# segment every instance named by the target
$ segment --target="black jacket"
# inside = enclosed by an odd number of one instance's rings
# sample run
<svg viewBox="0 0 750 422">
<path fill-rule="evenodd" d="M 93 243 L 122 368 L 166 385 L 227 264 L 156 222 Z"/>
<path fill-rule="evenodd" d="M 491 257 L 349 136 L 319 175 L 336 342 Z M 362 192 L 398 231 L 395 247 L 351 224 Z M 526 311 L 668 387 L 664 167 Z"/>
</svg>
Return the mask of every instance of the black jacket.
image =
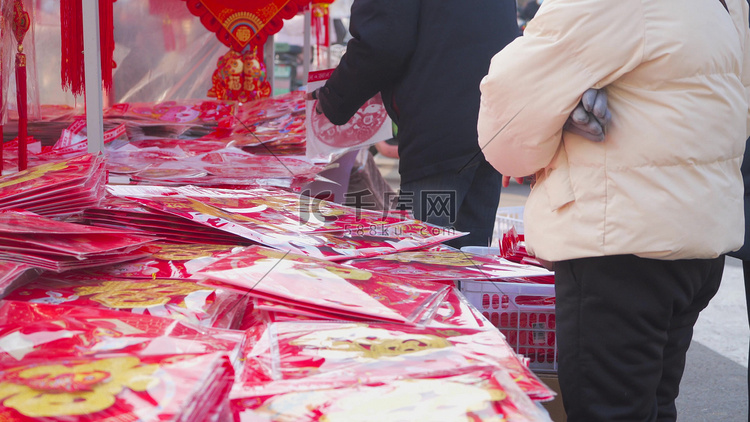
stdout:
<svg viewBox="0 0 750 422">
<path fill-rule="evenodd" d="M 350 31 L 353 36 L 339 65 L 318 95 L 323 113 L 335 124 L 345 124 L 368 99 L 380 91 L 389 114 L 398 126 L 398 134 L 401 180 L 407 182 L 444 172 L 458 172 L 472 160 L 483 158 L 478 146 L 477 123 L 480 98 L 479 83 L 488 71 L 490 59 L 519 34 L 516 19 L 516 0 L 355 0 L 351 9 Z"/>
</svg>

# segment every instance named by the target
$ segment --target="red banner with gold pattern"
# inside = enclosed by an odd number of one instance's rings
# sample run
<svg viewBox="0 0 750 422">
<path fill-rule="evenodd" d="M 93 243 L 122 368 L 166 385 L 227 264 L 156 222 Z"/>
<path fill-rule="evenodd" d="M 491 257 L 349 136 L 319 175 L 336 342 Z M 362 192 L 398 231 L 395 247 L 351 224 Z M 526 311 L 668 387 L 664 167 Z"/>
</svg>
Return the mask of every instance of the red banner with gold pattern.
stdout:
<svg viewBox="0 0 750 422">
<path fill-rule="evenodd" d="M 328 46 L 328 24 L 321 25 L 319 21 L 323 16 L 327 17 L 327 7 L 333 0 L 184 0 L 190 12 L 199 18 L 204 26 L 210 31 L 214 32 L 219 40 L 230 48 L 229 52 L 218 60 L 217 68 L 212 77 L 212 87 L 206 95 L 220 99 L 245 102 L 270 96 L 272 90 L 265 74 L 263 47 L 268 37 L 280 31 L 284 19 L 290 19 L 311 5 L 316 19 L 313 23 L 316 29 L 316 39 L 320 47 L 322 41 Z M 326 28 L 326 36 L 322 37 L 322 27 Z"/>
<path fill-rule="evenodd" d="M 191 13 L 200 18 L 204 26 L 209 30 L 216 33 L 218 39 L 226 45 L 236 51 L 242 51 L 247 45 L 262 46 L 268 37 L 279 31 L 283 25 L 283 19 L 290 19 L 302 10 L 311 1 L 307 0 L 185 0 Z"/>
</svg>

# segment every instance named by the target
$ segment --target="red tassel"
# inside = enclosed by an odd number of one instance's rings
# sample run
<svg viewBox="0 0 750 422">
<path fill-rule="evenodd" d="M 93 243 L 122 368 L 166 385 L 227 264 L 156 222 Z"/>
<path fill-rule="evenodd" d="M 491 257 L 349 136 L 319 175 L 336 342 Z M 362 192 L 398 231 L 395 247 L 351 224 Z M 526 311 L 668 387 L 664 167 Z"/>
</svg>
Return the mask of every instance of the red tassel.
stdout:
<svg viewBox="0 0 750 422">
<path fill-rule="evenodd" d="M 82 0 L 60 0 L 61 42 L 62 57 L 61 64 L 61 77 L 63 89 L 68 90 L 75 96 L 79 96 L 84 93 L 84 63 L 83 52 L 84 48 L 83 37 L 82 6 Z"/>
<path fill-rule="evenodd" d="M 19 52 L 16 56 L 15 71 L 16 75 L 18 118 L 18 171 L 26 170 L 28 164 L 27 145 L 27 91 L 26 68 L 26 58 L 25 54 Z"/>
<path fill-rule="evenodd" d="M 82 6 L 82 0 L 60 0 L 61 46 L 62 53 L 61 64 L 61 77 L 63 89 L 68 90 L 75 96 L 82 95 L 85 91 L 85 75 Z M 108 91 L 112 89 L 112 71 L 115 66 L 113 56 L 115 45 L 113 31 L 113 0 L 99 0 L 99 19 L 101 62 L 103 88 Z"/>
<path fill-rule="evenodd" d="M 115 47 L 113 21 L 114 23 L 113 12 L 113 4 L 114 0 L 99 0 L 99 18 L 100 40 L 101 61 L 102 81 L 104 90 L 110 91 L 112 87 L 112 72 L 115 64 L 114 63 L 113 55 Z"/>
<path fill-rule="evenodd" d="M 17 91 L 18 125 L 18 167 L 19 171 L 26 169 L 28 164 L 27 149 L 27 93 L 26 70 L 26 57 L 23 53 L 23 48 L 22 44 L 25 36 L 29 29 L 31 24 L 29 14 L 23 9 L 23 0 L 15 0 L 13 8 L 13 34 L 18 44 L 15 65 Z"/>
</svg>

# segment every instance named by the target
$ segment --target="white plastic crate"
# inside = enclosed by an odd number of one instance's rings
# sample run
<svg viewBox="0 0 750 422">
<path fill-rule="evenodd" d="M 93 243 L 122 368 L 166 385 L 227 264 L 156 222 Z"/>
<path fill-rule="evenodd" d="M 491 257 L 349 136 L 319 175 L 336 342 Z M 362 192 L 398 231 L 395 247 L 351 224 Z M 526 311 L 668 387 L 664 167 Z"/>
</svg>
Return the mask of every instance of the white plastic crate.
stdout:
<svg viewBox="0 0 750 422">
<path fill-rule="evenodd" d="M 516 231 L 519 235 L 524 233 L 524 221 L 523 223 L 524 206 L 514 206 L 512 207 L 501 207 L 497 209 L 495 226 L 497 231 L 501 233 L 507 230 L 514 226 Z"/>
<path fill-rule="evenodd" d="M 524 234 L 524 224 L 523 220 L 524 206 L 514 206 L 512 207 L 501 207 L 497 210 L 493 234 L 492 245 L 497 245 L 499 240 L 502 236 L 502 234 L 508 231 L 511 227 L 515 228 L 517 234 Z"/>
<path fill-rule="evenodd" d="M 546 284 L 496 282 L 461 280 L 460 289 L 469 302 L 488 320 L 504 334 L 508 342 L 518 354 L 529 358 L 529 368 L 535 371 L 548 372 L 557 372 L 557 353 L 555 327 L 554 285 Z"/>
</svg>

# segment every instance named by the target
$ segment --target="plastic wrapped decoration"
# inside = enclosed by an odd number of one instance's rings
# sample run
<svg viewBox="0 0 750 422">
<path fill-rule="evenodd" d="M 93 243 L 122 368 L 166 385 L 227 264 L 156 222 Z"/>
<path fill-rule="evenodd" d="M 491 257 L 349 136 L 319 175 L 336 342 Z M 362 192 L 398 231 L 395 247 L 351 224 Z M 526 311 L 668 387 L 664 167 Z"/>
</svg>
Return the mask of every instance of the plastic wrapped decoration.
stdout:
<svg viewBox="0 0 750 422">
<path fill-rule="evenodd" d="M 323 312 L 328 315 L 336 315 L 340 318 L 353 318 L 416 324 L 429 314 L 433 313 L 440 302 L 448 293 L 448 286 L 437 283 L 423 282 L 415 280 L 408 281 L 378 275 L 318 259 L 295 255 L 257 246 L 253 246 L 209 265 L 197 274 L 207 278 L 202 284 L 234 289 L 249 296 L 268 300 L 306 310 Z"/>
<path fill-rule="evenodd" d="M 272 91 L 270 83 L 266 76 L 266 68 L 262 56 L 258 54 L 258 49 L 254 47 L 241 53 L 231 50 L 229 51 L 217 61 L 217 68 L 211 77 L 212 85 L 208 92 L 207 96 L 223 100 L 235 100 L 243 102 L 269 97 Z"/>
<path fill-rule="evenodd" d="M 198 244 L 185 244 L 153 243 L 142 248 L 152 253 L 150 256 L 125 263 L 92 269 L 86 272 L 101 277 L 128 278 L 142 278 L 146 277 L 178 279 L 197 279 L 196 272 L 216 261 L 237 252 L 243 248 L 232 245 Z"/>
<path fill-rule="evenodd" d="M 118 311 L 74 306 L 55 305 L 4 300 L 0 302 L 0 366 L 12 366 L 22 359 L 47 359 L 51 357 L 83 357 L 103 353 L 136 353 L 142 356 L 189 353 L 194 354 L 226 352 L 233 356 L 239 354 L 239 347 L 244 335 L 238 331 L 199 326 L 169 319 Z"/>
<path fill-rule="evenodd" d="M 532 402 L 504 371 L 478 371 L 467 374 L 430 379 L 414 378 L 378 384 L 357 384 L 341 388 L 321 388 L 305 391 L 293 389 L 275 394 L 263 393 L 251 394 L 233 393 L 232 408 L 236 420 L 246 420 L 276 422 L 288 421 L 309 422 L 319 421 L 340 422 L 355 420 L 417 421 L 475 421 L 550 422 L 549 416 Z"/>
<path fill-rule="evenodd" d="M 44 275 L 9 294 L 5 299 L 25 302 L 86 307 L 97 309 L 119 310 L 133 313 L 173 319 L 207 327 L 231 328 L 237 324 L 244 311 L 247 299 L 234 292 L 199 285 L 193 281 L 170 279 L 120 279 L 108 278 L 96 279 L 85 273 L 67 272 L 62 275 Z"/>
<path fill-rule="evenodd" d="M 312 389 L 322 385 L 338 387 L 361 383 L 375 383 L 416 378 L 435 378 L 463 374 L 477 370 L 506 370 L 522 390 L 533 399 L 543 401 L 552 399 L 555 395 L 528 367 L 523 364 L 501 334 L 494 330 L 477 330 L 454 327 L 449 329 L 407 326 L 403 324 L 307 321 L 293 322 L 289 321 L 258 325 L 248 330 L 242 353 L 246 363 L 238 381 L 245 387 L 271 391 L 276 387 L 294 386 L 300 389 Z"/>
<path fill-rule="evenodd" d="M 450 282 L 454 280 L 495 280 L 525 282 L 554 282 L 554 273 L 540 267 L 525 265 L 491 256 L 480 255 L 457 250 L 443 245 L 439 245 L 428 249 L 400 252 L 375 257 L 347 261 L 346 265 L 373 272 L 378 272 L 400 277 L 437 281 Z"/>
<path fill-rule="evenodd" d="M 104 193 L 104 187 L 106 179 L 105 163 L 103 157 L 97 157 L 87 154 L 64 161 L 51 162 L 31 167 L 26 170 L 0 177 L 0 210 L 11 209 L 21 209 L 45 215 L 58 215 L 62 213 L 75 213 L 99 203 Z"/>
<path fill-rule="evenodd" d="M 13 365 L 0 367 L 0 415 L 4 420 L 23 421 L 79 421 L 130 420 L 157 421 L 166 420 L 207 421 L 225 403 L 233 378 L 233 369 L 225 352 L 206 354 L 173 354 L 142 356 L 135 354 L 105 354 L 78 358 L 22 359 Z"/>
<path fill-rule="evenodd" d="M 122 262 L 143 257 L 149 254 L 139 248 L 153 240 L 149 237 L 141 235 L 129 229 L 114 229 L 95 228 L 90 226 L 59 221 L 26 211 L 2 210 L 0 214 L 0 260 L 29 264 L 41 268 L 57 272 Z"/>
</svg>

